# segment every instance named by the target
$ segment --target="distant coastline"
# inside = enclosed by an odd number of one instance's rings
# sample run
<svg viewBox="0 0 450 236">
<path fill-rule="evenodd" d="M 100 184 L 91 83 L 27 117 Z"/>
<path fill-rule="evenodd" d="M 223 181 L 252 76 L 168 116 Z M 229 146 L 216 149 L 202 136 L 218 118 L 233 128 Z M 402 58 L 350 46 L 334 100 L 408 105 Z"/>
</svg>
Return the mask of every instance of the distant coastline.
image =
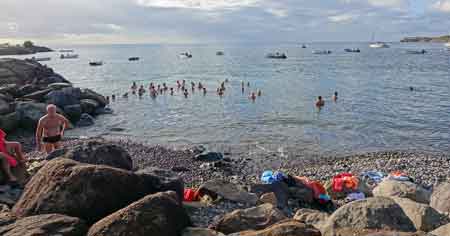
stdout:
<svg viewBox="0 0 450 236">
<path fill-rule="evenodd" d="M 429 37 L 423 37 L 419 36 L 415 37 L 406 37 L 401 40 L 400 41 L 400 42 L 407 43 L 413 42 L 413 43 L 417 42 L 436 43 L 443 43 L 450 42 L 450 35 L 443 35 L 445 36 Z"/>
<path fill-rule="evenodd" d="M 34 45 L 31 41 L 27 41 L 22 45 L 11 45 L 7 43 L 5 44 L 0 44 L 0 56 L 17 55 L 24 55 L 33 54 L 41 52 L 49 52 L 53 51 L 53 50 L 47 47 L 39 46 Z"/>
</svg>

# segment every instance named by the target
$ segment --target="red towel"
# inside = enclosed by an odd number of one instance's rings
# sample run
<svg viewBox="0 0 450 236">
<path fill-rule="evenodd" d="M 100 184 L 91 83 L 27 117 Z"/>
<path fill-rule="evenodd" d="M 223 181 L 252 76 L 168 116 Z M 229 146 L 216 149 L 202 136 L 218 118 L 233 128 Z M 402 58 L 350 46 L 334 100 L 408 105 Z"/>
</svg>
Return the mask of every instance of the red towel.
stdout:
<svg viewBox="0 0 450 236">
<path fill-rule="evenodd" d="M 5 142 L 6 133 L 2 130 L 0 128 L 0 153 L 2 153 L 6 158 L 8 162 L 11 167 L 16 167 L 18 164 L 17 160 L 11 156 L 10 156 L 6 147 Z"/>
</svg>

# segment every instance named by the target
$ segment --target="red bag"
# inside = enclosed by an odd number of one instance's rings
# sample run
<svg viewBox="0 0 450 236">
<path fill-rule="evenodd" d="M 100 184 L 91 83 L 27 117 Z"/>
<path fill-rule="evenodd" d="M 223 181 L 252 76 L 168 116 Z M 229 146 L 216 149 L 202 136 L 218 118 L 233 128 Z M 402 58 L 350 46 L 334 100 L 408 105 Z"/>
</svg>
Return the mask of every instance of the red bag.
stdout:
<svg viewBox="0 0 450 236">
<path fill-rule="evenodd" d="M 347 189 L 356 190 L 358 186 L 358 179 L 350 173 L 342 173 L 333 177 L 332 182 L 332 188 L 333 192 L 341 192 L 344 190 L 344 186 Z"/>
<path fill-rule="evenodd" d="M 189 189 L 184 189 L 184 197 L 183 201 L 190 202 L 194 201 L 198 201 L 199 197 L 198 196 L 198 192 L 196 190 L 188 188 Z"/>
</svg>

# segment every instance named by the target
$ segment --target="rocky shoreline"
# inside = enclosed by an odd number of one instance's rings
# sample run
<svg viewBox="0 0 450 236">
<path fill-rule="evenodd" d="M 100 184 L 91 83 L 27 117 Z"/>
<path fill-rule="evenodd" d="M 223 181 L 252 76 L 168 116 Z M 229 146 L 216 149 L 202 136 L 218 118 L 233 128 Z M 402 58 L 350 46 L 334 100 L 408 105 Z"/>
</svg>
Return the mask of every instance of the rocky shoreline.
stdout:
<svg viewBox="0 0 450 236">
<path fill-rule="evenodd" d="M 445 196 L 450 197 L 450 184 L 445 185 L 450 181 L 450 156 L 436 153 L 400 152 L 379 152 L 336 157 L 308 158 L 292 161 L 279 170 L 291 175 L 304 176 L 324 183 L 338 173 L 349 172 L 358 176 L 362 171 L 375 170 L 387 172 L 397 170 L 403 171 L 413 178 L 415 183 L 407 183 L 406 187 L 400 182 L 394 182 L 395 186 L 384 187 L 369 192 L 375 196 L 349 203 L 340 199 L 333 199 L 333 207 L 324 208 L 309 200 L 307 192 L 293 193 L 289 187 L 283 194 L 284 188 L 277 185 L 263 185 L 260 181 L 260 175 L 277 157 L 262 162 L 250 159 L 245 156 L 223 155 L 217 159 L 215 155 L 198 156 L 202 153 L 209 153 L 200 147 L 193 147 L 176 150 L 160 146 L 152 146 L 128 140 L 95 138 L 96 139 L 70 139 L 65 142 L 65 151 L 47 156 L 32 150 L 33 141 L 27 141 L 28 156 L 32 162 L 30 170 L 33 176 L 42 175 L 42 169 L 59 162 L 57 156 L 92 164 L 112 165 L 117 168 L 128 169 L 134 173 L 151 173 L 158 176 L 173 189 L 175 180 L 179 179 L 185 188 L 208 189 L 221 197 L 213 201 L 186 202 L 182 204 L 191 225 L 198 228 L 184 228 L 183 234 L 180 229 L 175 233 L 166 235 L 270 235 L 281 227 L 282 233 L 272 235 L 300 235 L 297 230 L 306 230 L 311 233 L 303 235 L 362 235 L 397 235 L 389 232 L 406 232 L 401 235 L 414 236 L 442 236 L 449 232 L 443 225 L 449 222 Z M 360 225 L 336 218 L 343 211 L 351 211 L 346 213 L 365 219 L 368 225 Z M 256 194 L 277 192 L 269 201 L 251 200 L 255 190 L 262 187 L 264 191 Z M 396 223 L 384 222 L 381 227 L 372 225 L 391 214 L 404 220 Z M 381 204 L 386 211 L 373 216 L 361 215 L 365 211 Z M 119 235 L 117 234 L 102 234 L 97 221 L 87 235 Z M 61 213 L 71 216 L 78 216 L 54 209 L 49 212 L 37 210 L 34 214 L 51 213 Z M 96 145 L 113 145 L 123 151 L 100 148 Z M 442 234 L 425 233 L 436 229 L 442 225 Z M 76 147 L 83 147 L 79 154 L 71 154 Z M 110 222 L 114 213 L 99 222 Z M 25 192 L 31 188 L 34 176 L 25 188 Z M 105 158 L 112 158 L 122 161 L 105 162 Z M 433 191 L 440 191 L 439 196 L 434 196 L 437 200 L 433 200 Z M 279 206 L 279 199 L 286 197 L 286 202 Z M 257 219 L 266 222 L 255 228 L 250 225 L 261 224 Z M 404 217 L 396 208 L 402 209 L 407 213 Z M 92 150 L 104 150 L 91 156 Z M 369 234 L 384 230 L 385 234 Z M 126 212 L 133 204 L 119 211 Z M 114 227 L 108 224 L 101 223 L 102 227 Z M 179 186 L 174 188 L 180 198 Z M 244 233 L 235 233 L 243 230 L 254 230 Z M 145 235 L 133 230 L 133 235 Z M 426 194 L 425 200 L 416 197 Z M 420 233 L 407 233 L 407 232 L 424 231 Z M 339 226 L 346 223 L 348 228 Z M 330 221 L 338 225 L 330 226 Z M 423 219 L 417 224 L 417 218 Z M 84 234 L 67 234 L 71 235 L 86 235 Z M 426 223 L 432 225 L 427 228 Z M 76 166 L 80 164 L 70 163 Z M 109 155 L 100 154 L 105 152 Z"/>
<path fill-rule="evenodd" d="M 450 41 L 450 35 L 443 35 L 445 36 L 429 37 L 419 37 L 421 36 L 415 37 L 407 37 L 403 38 L 400 42 L 407 43 L 416 43 L 420 42 L 425 43 L 446 43 Z"/>
</svg>

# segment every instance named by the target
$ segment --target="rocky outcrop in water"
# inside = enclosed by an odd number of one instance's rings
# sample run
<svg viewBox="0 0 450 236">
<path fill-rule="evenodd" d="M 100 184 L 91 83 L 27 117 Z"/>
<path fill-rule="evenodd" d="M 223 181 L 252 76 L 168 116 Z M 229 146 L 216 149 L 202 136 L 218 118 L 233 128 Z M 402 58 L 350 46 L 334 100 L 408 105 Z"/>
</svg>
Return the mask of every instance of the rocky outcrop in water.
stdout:
<svg viewBox="0 0 450 236">
<path fill-rule="evenodd" d="M 14 46 L 8 45 L 0 45 L 0 56 L 13 55 L 25 55 L 38 53 L 43 52 L 52 52 L 53 50 L 47 47 L 31 45 L 26 47 L 24 46 L 18 45 Z"/>
<path fill-rule="evenodd" d="M 4 58 L 0 60 L 0 128 L 8 132 L 13 132 L 19 128 L 31 130 L 35 128 L 39 119 L 46 113 L 46 105 L 52 103 L 58 107 L 58 112 L 64 115 L 70 120 L 75 123 L 79 121 L 83 114 L 97 115 L 96 111 L 106 106 L 107 102 L 103 96 L 89 89 L 82 89 L 73 87 L 71 83 L 60 75 L 56 73 L 50 68 L 32 60 L 23 60 Z M 88 99 L 91 101 L 91 105 L 87 106 L 82 102 Z"/>
</svg>

